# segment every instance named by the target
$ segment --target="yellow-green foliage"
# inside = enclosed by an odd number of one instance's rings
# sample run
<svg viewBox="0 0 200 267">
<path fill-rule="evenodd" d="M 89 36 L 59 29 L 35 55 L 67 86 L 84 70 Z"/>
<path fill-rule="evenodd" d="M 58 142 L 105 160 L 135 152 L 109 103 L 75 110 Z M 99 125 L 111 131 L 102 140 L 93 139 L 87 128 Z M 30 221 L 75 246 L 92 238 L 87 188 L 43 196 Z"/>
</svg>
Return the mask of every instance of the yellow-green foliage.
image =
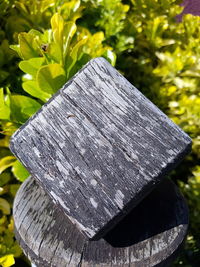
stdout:
<svg viewBox="0 0 200 267">
<path fill-rule="evenodd" d="M 0 122 L 1 129 L 0 150 L 0 258 L 0 266 L 7 267 L 14 264 L 14 257 L 20 257 L 21 251 L 14 239 L 13 224 L 11 213 L 13 198 L 19 185 L 18 181 L 22 182 L 27 178 L 29 174 L 19 161 L 11 154 L 8 148 L 9 139 L 13 132 L 41 107 L 41 104 L 45 102 L 75 73 L 91 58 L 101 56 L 105 56 L 113 65 L 115 62 L 115 55 L 112 51 L 112 48 L 103 43 L 105 38 L 103 32 L 99 31 L 92 33 L 86 28 L 76 25 L 76 21 L 81 15 L 83 8 L 80 4 L 80 1 L 51 1 L 46 0 L 42 1 L 0 1 L 0 16 L 2 20 L 0 51 Z M 17 53 L 21 60 L 18 65 L 18 60 Z"/>
<path fill-rule="evenodd" d="M 91 58 L 99 56 L 103 56 L 119 69 L 126 77 L 193 138 L 193 147 L 191 155 L 171 175 L 182 190 L 188 201 L 190 212 L 191 224 L 187 243 L 182 258 L 177 261 L 176 265 L 189 266 L 193 264 L 199 265 L 200 251 L 199 245 L 200 241 L 200 143 L 200 41 L 200 18 L 189 15 L 184 16 L 182 22 L 178 23 L 175 17 L 183 11 L 179 0 L 70 0 L 31 0 L 27 1 L 23 0 L 14 1 L 0 0 L 0 108 L 0 221 L 0 266 L 8 267 L 14 264 L 14 259 L 20 256 L 21 252 L 14 239 L 11 211 L 13 198 L 20 183 L 26 179 L 29 174 L 21 164 L 13 157 L 8 148 L 9 139 L 13 132 L 22 124 Z"/>
<path fill-rule="evenodd" d="M 134 37 L 134 47 L 125 51 L 127 52 L 118 55 L 117 67 L 121 69 L 131 82 L 135 85 L 156 104 L 176 123 L 192 137 L 193 141 L 192 154 L 173 172 L 172 176 L 180 186 L 188 201 L 190 212 L 190 227 L 188 240 L 185 252 L 185 258 L 179 261 L 184 266 L 200 265 L 200 226 L 200 182 L 199 175 L 200 153 L 200 48 L 200 17 L 196 17 L 191 15 L 185 15 L 179 24 L 176 20 L 176 15 L 180 13 L 181 9 L 176 0 L 164 0 L 160 1 L 150 0 L 132 0 L 124 29 L 123 34 Z"/>
</svg>

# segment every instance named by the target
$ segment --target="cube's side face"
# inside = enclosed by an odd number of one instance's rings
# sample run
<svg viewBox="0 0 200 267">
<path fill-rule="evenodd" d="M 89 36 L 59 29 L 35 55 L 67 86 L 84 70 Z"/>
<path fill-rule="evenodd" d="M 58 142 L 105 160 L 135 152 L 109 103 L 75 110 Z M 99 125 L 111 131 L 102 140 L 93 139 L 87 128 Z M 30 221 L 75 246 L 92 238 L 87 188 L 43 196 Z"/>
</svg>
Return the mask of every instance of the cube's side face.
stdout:
<svg viewBox="0 0 200 267">
<path fill-rule="evenodd" d="M 181 129 L 174 124 L 156 107 L 148 100 L 103 58 L 98 58 L 91 61 L 69 82 L 23 126 L 12 137 L 10 146 L 12 151 L 20 160 L 46 191 L 63 210 L 73 223 L 90 238 L 99 237 L 115 224 L 129 209 L 134 207 L 162 178 L 169 171 L 183 158 L 190 148 L 191 140 Z"/>
</svg>

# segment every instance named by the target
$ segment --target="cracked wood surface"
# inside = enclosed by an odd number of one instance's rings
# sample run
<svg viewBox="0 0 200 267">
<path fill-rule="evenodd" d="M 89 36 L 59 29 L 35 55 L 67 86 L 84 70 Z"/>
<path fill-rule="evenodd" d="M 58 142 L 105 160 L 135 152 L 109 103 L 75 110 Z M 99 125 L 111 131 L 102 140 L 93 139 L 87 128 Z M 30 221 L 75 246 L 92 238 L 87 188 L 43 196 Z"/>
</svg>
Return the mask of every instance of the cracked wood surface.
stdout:
<svg viewBox="0 0 200 267">
<path fill-rule="evenodd" d="M 11 140 L 10 147 L 12 151 L 20 160 L 29 171 L 39 182 L 43 188 L 59 206 L 71 221 L 89 238 L 98 239 L 112 228 L 157 185 L 168 172 L 175 167 L 190 150 L 191 139 L 154 105 L 147 99 L 103 58 L 97 58 L 92 60 L 80 71 L 55 95 L 24 125 L 15 133 Z"/>
<path fill-rule="evenodd" d="M 14 211 L 13 209 L 16 237 L 25 253 L 34 264 L 38 267 L 134 267 L 168 266 L 173 260 L 181 246 L 186 235 L 188 224 L 188 211 L 184 200 L 177 188 L 170 180 L 165 179 L 135 208 L 113 229 L 103 238 L 98 241 L 90 241 L 80 232 L 76 228 L 69 220 L 65 218 L 62 212 L 58 207 L 35 181 L 31 176 L 22 185 L 17 193 L 14 204 Z"/>
</svg>

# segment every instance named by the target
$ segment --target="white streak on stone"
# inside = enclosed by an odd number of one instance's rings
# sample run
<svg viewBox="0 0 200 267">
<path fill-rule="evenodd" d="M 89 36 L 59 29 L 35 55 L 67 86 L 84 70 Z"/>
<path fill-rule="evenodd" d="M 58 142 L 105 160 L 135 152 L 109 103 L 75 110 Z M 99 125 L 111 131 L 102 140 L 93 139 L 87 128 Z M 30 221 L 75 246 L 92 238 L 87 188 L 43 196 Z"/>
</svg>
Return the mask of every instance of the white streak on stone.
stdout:
<svg viewBox="0 0 200 267">
<path fill-rule="evenodd" d="M 49 175 L 50 174 L 44 173 L 44 178 L 51 181 L 54 181 L 54 178 Z"/>
<path fill-rule="evenodd" d="M 95 198 L 90 198 L 90 201 L 93 207 L 96 208 L 98 207 L 98 203 L 93 199 Z"/>
<path fill-rule="evenodd" d="M 48 126 L 49 125 L 46 118 L 44 117 L 42 112 L 37 115 L 37 118 L 34 119 L 37 121 L 38 121 L 40 126 L 43 127 Z M 32 124 L 34 128 L 34 120 L 30 122 L 30 126 L 32 126 Z M 44 110 L 48 108 L 44 106 L 44 107 L 42 108 L 45 114 L 46 111 Z"/>
<path fill-rule="evenodd" d="M 60 108 L 60 104 L 64 101 L 63 100 L 61 95 L 57 95 L 55 99 L 57 101 L 52 101 L 50 104 L 50 105 L 55 107 Z"/>
<path fill-rule="evenodd" d="M 166 151 L 168 152 L 167 153 L 171 155 L 174 155 L 175 154 L 174 150 L 170 149 Z"/>
<path fill-rule="evenodd" d="M 132 162 L 132 159 L 125 153 L 124 152 L 124 157 L 125 157 L 127 161 Z"/>
<path fill-rule="evenodd" d="M 82 172 L 78 166 L 77 166 L 74 168 L 77 173 L 79 174 L 83 173 Z"/>
<path fill-rule="evenodd" d="M 137 155 L 133 153 L 131 153 L 131 158 L 132 158 L 138 161 L 139 159 Z"/>
<path fill-rule="evenodd" d="M 70 216 L 68 216 L 69 218 L 72 222 L 73 223 L 77 225 L 81 230 L 82 231 L 86 233 L 89 233 L 87 234 L 92 237 L 96 234 L 95 233 L 96 228 L 93 227 L 93 229 L 91 229 L 87 227 L 85 227 L 79 222 L 74 218 Z"/>
<path fill-rule="evenodd" d="M 111 217 L 112 217 L 112 215 L 107 208 L 104 207 L 105 212 Z"/>
<path fill-rule="evenodd" d="M 61 180 L 59 183 L 59 184 L 61 188 L 65 188 L 65 185 L 64 180 Z"/>
<path fill-rule="evenodd" d="M 124 207 L 123 203 L 124 195 L 120 190 L 117 190 L 115 196 L 115 201 L 120 209 L 123 209 L 123 205 Z"/>
<path fill-rule="evenodd" d="M 62 149 L 66 146 L 66 143 L 64 142 L 61 143 L 60 141 L 60 144 L 59 144 Z"/>
<path fill-rule="evenodd" d="M 94 174 L 98 176 L 100 179 L 101 177 L 101 171 L 96 169 L 94 172 Z"/>
<path fill-rule="evenodd" d="M 56 166 L 57 166 L 60 172 L 66 173 L 66 168 L 60 163 L 61 162 L 57 160 L 56 162 Z"/>
<path fill-rule="evenodd" d="M 41 156 L 41 155 L 37 147 L 33 147 L 33 150 L 35 154 L 39 157 Z"/>
<path fill-rule="evenodd" d="M 64 201 L 52 191 L 50 191 L 51 196 L 52 196 L 55 201 L 56 202 L 60 204 L 66 211 L 67 209 L 67 212 L 70 212 L 70 210 L 66 205 Z"/>
<path fill-rule="evenodd" d="M 80 151 L 82 155 L 85 154 L 86 150 L 84 148 L 80 148 Z"/>
<path fill-rule="evenodd" d="M 96 186 L 97 185 L 97 181 L 95 179 L 91 179 L 91 182 L 90 180 L 91 185 Z"/>
</svg>

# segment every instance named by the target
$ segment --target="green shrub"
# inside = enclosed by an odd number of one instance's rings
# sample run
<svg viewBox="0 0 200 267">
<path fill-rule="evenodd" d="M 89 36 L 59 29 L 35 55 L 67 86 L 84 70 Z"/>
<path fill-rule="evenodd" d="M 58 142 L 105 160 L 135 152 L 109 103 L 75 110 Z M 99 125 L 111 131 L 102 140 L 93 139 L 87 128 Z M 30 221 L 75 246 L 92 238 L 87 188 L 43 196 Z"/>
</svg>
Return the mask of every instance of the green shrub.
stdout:
<svg viewBox="0 0 200 267">
<path fill-rule="evenodd" d="M 116 60 L 116 67 L 137 87 L 169 116 L 176 123 L 193 138 L 193 147 L 192 152 L 176 170 L 172 172 L 171 176 L 182 190 L 188 201 L 190 212 L 191 223 L 187 242 L 181 258 L 177 260 L 176 265 L 189 266 L 193 264 L 199 265 L 200 249 L 200 233 L 199 229 L 200 221 L 200 152 L 200 78 L 200 32 L 199 28 L 200 18 L 190 15 L 184 16 L 182 22 L 177 23 L 176 18 L 183 8 L 178 5 L 181 1 L 171 0 L 96 0 L 71 0 L 52 0 L 30 1 L 20 0 L 16 1 L 0 0 L 0 18 L 1 22 L 0 37 L 0 125 L 1 129 L 0 144 L 0 262 L 3 267 L 11 266 L 16 258 L 22 255 L 14 239 L 11 211 L 13 198 L 20 183 L 26 179 L 29 174 L 21 164 L 13 157 L 8 148 L 9 138 L 16 129 L 22 124 L 92 57 L 103 56 L 114 65 Z"/>
<path fill-rule="evenodd" d="M 200 64 L 200 52 L 199 45 L 200 39 L 199 28 L 200 18 L 190 15 L 185 15 L 181 23 L 176 23 L 176 15 L 180 13 L 181 9 L 174 0 L 162 1 L 147 0 L 135 1 L 132 0 L 123 33 L 127 33 L 127 37 L 134 36 L 134 47 L 129 49 L 124 53 L 118 54 L 117 67 L 122 70 L 128 79 L 135 85 L 157 105 L 177 124 L 192 137 L 193 141 L 192 153 L 187 158 L 171 175 L 173 179 L 178 183 L 188 201 L 190 212 L 190 226 L 188 238 L 184 255 L 177 264 L 185 266 L 198 266 L 200 263 L 200 233 L 199 229 L 200 221 L 200 182 L 199 173 L 200 151 Z"/>
<path fill-rule="evenodd" d="M 103 56 L 107 58 L 113 65 L 115 61 L 115 55 L 112 51 L 112 48 L 103 44 L 105 38 L 103 31 L 98 31 L 93 34 L 87 29 L 76 25 L 76 20 L 81 16 L 82 6 L 80 6 L 80 1 L 65 1 L 61 5 L 56 1 L 18 1 L 12 2 L 2 1 L 0 3 L 3 25 L 0 32 L 3 39 L 0 45 L 0 57 L 1 61 L 0 68 L 0 101 L 0 124 L 1 128 L 0 151 L 0 195 L 3 195 L 0 199 L 0 264 L 4 267 L 10 266 L 14 264 L 14 257 L 19 257 L 22 253 L 14 238 L 11 211 L 13 199 L 20 182 L 25 180 L 29 174 L 19 161 L 11 154 L 8 148 L 9 139 L 13 132 L 41 107 L 42 103 L 46 102 L 58 89 L 90 59 L 94 57 Z M 8 46 L 16 41 L 18 45 L 10 45 L 11 49 Z M 19 63 L 18 54 L 22 60 Z"/>
</svg>

